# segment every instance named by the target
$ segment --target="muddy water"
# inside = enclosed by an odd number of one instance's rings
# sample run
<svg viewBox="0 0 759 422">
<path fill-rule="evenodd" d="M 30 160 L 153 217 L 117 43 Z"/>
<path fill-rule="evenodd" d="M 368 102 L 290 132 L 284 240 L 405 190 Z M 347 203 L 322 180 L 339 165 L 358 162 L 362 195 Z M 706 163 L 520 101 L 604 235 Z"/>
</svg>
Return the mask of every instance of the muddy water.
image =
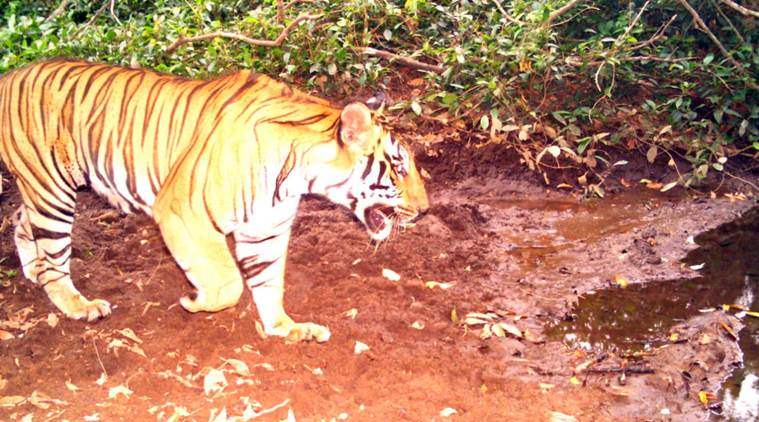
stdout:
<svg viewBox="0 0 759 422">
<path fill-rule="evenodd" d="M 759 310 L 759 208 L 754 208 L 738 220 L 697 236 L 695 240 L 699 247 L 688 254 L 684 262 L 690 266 L 703 266 L 700 277 L 634 285 L 624 288 L 602 290 L 582 297 L 575 309 L 570 321 L 563 321 L 549 328 L 548 333 L 555 338 L 560 338 L 576 347 L 600 350 L 631 351 L 645 350 L 667 342 L 669 328 L 710 308 L 719 308 L 724 304 L 735 304 L 754 310 Z M 715 420 L 754 421 L 759 418 L 759 319 L 748 316 L 743 319 L 747 326 L 740 334 L 740 344 L 744 354 L 744 367 L 734 372 L 725 384 L 722 393 L 724 413 L 720 416 L 714 416 Z"/>
</svg>

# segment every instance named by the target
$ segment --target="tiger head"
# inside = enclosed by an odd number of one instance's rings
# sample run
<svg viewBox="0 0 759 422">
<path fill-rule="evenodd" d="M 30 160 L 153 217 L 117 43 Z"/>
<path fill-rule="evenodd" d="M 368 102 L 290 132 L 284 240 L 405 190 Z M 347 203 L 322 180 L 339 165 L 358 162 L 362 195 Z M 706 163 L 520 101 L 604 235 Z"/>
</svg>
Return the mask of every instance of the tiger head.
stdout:
<svg viewBox="0 0 759 422">
<path fill-rule="evenodd" d="M 429 202 L 422 178 L 416 166 L 410 149 L 374 120 L 372 113 L 367 106 L 361 103 L 351 103 L 342 110 L 336 133 L 336 154 L 328 166 L 333 172 L 332 184 L 325 186 L 322 193 L 334 202 L 347 206 L 365 226 L 371 238 L 378 241 L 386 239 L 391 233 L 394 225 L 408 226 L 423 215 L 429 209 Z"/>
</svg>

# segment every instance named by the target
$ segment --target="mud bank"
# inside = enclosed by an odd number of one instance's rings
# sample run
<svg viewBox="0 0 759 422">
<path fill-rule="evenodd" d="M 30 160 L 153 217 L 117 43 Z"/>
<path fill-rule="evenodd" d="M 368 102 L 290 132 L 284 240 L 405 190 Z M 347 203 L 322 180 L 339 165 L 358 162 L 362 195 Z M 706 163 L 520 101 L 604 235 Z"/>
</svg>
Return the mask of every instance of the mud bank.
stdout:
<svg viewBox="0 0 759 422">
<path fill-rule="evenodd" d="M 286 306 L 293 317 L 329 325 L 334 336 L 327 344 L 286 345 L 280 339 L 260 338 L 255 328 L 256 313 L 248 295 L 234 308 L 214 314 L 188 314 L 176 302 L 190 287 L 163 245 L 157 227 L 144 216 L 119 217 L 91 194 L 83 194 L 74 233 L 73 275 L 82 293 L 117 304 L 110 318 L 90 324 L 48 316 L 57 313 L 44 294 L 11 271 L 18 268 L 10 230 L 3 232 L 0 250 L 5 278 L 0 289 L 0 327 L 12 336 L 0 344 L 0 420 L 18 420 L 32 413 L 35 419 L 110 420 L 120 418 L 210 420 L 223 411 L 230 417 L 262 415 L 263 420 L 281 420 L 291 411 L 297 420 L 523 420 L 699 420 L 708 415 L 697 394 L 702 390 L 713 391 L 741 357 L 735 341 L 722 326 L 723 321 L 739 336 L 740 322 L 718 311 L 689 319 L 672 328 L 679 336 L 668 345 L 634 357 L 617 351 L 571 349 L 544 328 L 569 316 L 580 295 L 617 285 L 620 276 L 632 284 L 696 276 L 697 272 L 679 261 L 696 246 L 691 237 L 738 217 L 757 204 L 754 198 L 734 202 L 720 194 L 714 199 L 694 197 L 677 188 L 666 193 L 635 188 L 601 200 L 583 201 L 520 178 L 488 175 L 482 172 L 453 178 L 439 165 L 430 167 L 431 213 L 414 228 L 396 236 L 376 249 L 346 211 L 314 198 L 302 202 L 288 258 Z M 18 205 L 18 193 L 8 188 L 0 204 L 5 216 Z M 384 267 L 402 275 L 396 283 L 381 276 Z M 369 350 L 355 354 L 356 341 L 366 344 Z M 215 387 L 208 391 L 209 373 Z"/>
</svg>

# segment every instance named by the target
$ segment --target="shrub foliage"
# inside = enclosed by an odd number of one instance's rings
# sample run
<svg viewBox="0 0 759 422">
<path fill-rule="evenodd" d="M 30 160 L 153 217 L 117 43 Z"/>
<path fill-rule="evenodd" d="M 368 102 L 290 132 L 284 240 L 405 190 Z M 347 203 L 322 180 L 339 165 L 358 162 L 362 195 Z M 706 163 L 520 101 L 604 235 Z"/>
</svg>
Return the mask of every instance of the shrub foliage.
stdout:
<svg viewBox="0 0 759 422">
<path fill-rule="evenodd" d="M 757 1 L 699 0 L 473 0 L 458 1 L 298 0 L 288 2 L 225 0 L 90 1 L 76 0 L 0 0 L 0 73 L 44 57 L 67 56 L 156 69 L 165 72 L 201 77 L 236 68 L 250 68 L 323 91 L 327 95 L 338 96 L 364 85 L 380 86 L 414 81 L 424 89 L 404 89 L 393 109 L 412 117 L 420 115 L 461 128 L 477 141 L 499 143 L 515 148 L 532 169 L 572 166 L 587 169 L 599 181 L 611 166 L 607 150 L 640 151 L 652 161 L 679 155 L 692 162 L 692 169 L 679 180 L 687 185 L 740 160 L 754 166 L 759 153 L 759 37 Z M 171 46 L 179 39 L 220 31 L 259 40 L 275 40 L 287 26 L 290 30 L 279 45 L 260 45 L 224 36 Z M 412 60 L 411 68 L 397 57 Z"/>
</svg>

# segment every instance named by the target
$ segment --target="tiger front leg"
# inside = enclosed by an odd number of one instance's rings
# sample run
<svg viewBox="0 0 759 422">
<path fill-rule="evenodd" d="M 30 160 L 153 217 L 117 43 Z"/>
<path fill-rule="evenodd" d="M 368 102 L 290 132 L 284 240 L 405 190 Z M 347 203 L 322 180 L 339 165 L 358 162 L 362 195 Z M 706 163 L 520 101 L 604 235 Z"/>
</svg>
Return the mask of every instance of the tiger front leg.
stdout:
<svg viewBox="0 0 759 422">
<path fill-rule="evenodd" d="M 290 234 L 289 226 L 280 232 L 266 235 L 248 235 L 243 232 L 235 232 L 235 248 L 239 267 L 247 286 L 250 289 L 266 334 L 285 338 L 288 343 L 314 340 L 321 343 L 329 340 L 331 333 L 327 327 L 309 322 L 294 322 L 284 309 L 283 304 L 285 263 Z"/>
</svg>

